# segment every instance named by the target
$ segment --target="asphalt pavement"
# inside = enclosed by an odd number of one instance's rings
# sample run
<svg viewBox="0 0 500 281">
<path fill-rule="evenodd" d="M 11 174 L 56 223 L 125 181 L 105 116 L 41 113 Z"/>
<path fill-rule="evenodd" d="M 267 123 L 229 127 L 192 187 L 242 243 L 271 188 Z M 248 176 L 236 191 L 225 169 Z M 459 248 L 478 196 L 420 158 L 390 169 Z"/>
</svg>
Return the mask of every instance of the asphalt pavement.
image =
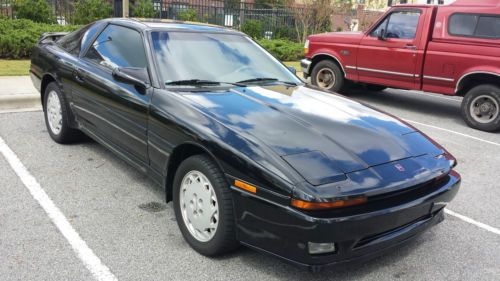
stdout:
<svg viewBox="0 0 500 281">
<path fill-rule="evenodd" d="M 191 250 L 179 232 L 171 203 L 165 205 L 163 191 L 145 176 L 93 141 L 88 140 L 72 145 L 59 145 L 52 141 L 47 133 L 41 111 L 0 114 L 0 136 L 35 180 L 39 187 L 50 199 L 81 239 L 117 280 L 500 280 L 500 233 L 494 232 L 500 228 L 500 174 L 498 170 L 500 162 L 500 134 L 482 132 L 468 128 L 462 120 L 459 112 L 460 102 L 458 98 L 409 91 L 391 90 L 380 92 L 360 91 L 352 91 L 349 96 L 403 118 L 445 146 L 460 161 L 457 169 L 463 176 L 462 188 L 448 209 L 466 217 L 459 217 L 447 214 L 445 221 L 417 238 L 414 242 L 393 252 L 363 264 L 314 274 L 297 268 L 273 257 L 242 248 L 231 255 L 214 259 L 204 257 Z M 90 272 L 94 265 L 89 265 L 75 247 L 74 239 L 63 236 L 60 227 L 27 189 L 25 175 L 16 173 L 4 158 L 0 155 L 0 280 L 95 280 L 103 276 Z"/>
</svg>

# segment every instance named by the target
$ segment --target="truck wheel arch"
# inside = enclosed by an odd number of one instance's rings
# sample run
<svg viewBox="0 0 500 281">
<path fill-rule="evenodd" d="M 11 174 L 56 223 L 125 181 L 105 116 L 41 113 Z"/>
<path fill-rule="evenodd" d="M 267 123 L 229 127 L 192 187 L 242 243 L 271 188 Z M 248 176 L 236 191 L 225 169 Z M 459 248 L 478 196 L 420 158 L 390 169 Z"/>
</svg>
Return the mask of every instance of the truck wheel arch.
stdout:
<svg viewBox="0 0 500 281">
<path fill-rule="evenodd" d="M 463 96 L 471 89 L 476 86 L 483 84 L 495 84 L 500 86 L 500 74 L 492 72 L 486 71 L 475 71 L 464 74 L 459 80 L 456 85 L 455 94 L 458 96 Z"/>
<path fill-rule="evenodd" d="M 344 68 L 342 64 L 339 59 L 335 56 L 331 54 L 323 53 L 318 53 L 313 56 L 312 56 L 310 69 L 312 70 L 317 63 L 323 60 L 327 60 L 325 59 L 331 60 L 340 67 L 345 78 L 346 73 Z"/>
</svg>

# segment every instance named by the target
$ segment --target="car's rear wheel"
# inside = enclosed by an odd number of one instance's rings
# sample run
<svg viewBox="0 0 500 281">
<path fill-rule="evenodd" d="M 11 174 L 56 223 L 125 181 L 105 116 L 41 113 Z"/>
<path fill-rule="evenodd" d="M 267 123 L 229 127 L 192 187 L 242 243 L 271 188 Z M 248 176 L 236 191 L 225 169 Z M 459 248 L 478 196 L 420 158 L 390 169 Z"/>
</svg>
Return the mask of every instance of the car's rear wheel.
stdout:
<svg viewBox="0 0 500 281">
<path fill-rule="evenodd" d="M 184 238 L 193 249 L 202 254 L 208 256 L 214 256 L 226 253 L 236 248 L 239 244 L 236 239 L 235 234 L 235 227 L 232 198 L 224 176 L 215 163 L 207 155 L 197 155 L 188 158 L 182 162 L 177 171 L 175 176 L 173 189 L 174 208 L 178 225 Z"/>
<path fill-rule="evenodd" d="M 324 60 L 317 63 L 313 68 L 311 75 L 311 81 L 313 85 L 317 86 L 322 89 L 329 91 L 336 92 L 340 92 L 344 90 L 345 84 L 345 79 L 342 71 L 337 64 L 330 60 Z"/>
<path fill-rule="evenodd" d="M 46 126 L 49 134 L 54 141 L 61 144 L 74 142 L 81 138 L 81 132 L 69 126 L 69 114 L 66 101 L 64 96 L 56 83 L 53 82 L 46 86 L 44 97 L 44 114 Z"/>
<path fill-rule="evenodd" d="M 497 86 L 488 84 L 484 84 L 475 87 L 469 90 L 462 101 L 461 112 L 466 123 L 473 128 L 485 131 L 495 131 L 500 130 L 500 88 Z"/>
</svg>

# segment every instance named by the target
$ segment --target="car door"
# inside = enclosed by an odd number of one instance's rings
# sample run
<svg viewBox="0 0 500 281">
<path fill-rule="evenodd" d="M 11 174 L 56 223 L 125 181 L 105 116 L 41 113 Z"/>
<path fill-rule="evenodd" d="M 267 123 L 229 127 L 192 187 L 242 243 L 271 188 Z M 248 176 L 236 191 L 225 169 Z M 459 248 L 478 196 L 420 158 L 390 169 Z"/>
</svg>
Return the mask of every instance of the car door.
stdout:
<svg viewBox="0 0 500 281">
<path fill-rule="evenodd" d="M 361 42 L 358 50 L 357 65 L 357 69 L 360 81 L 369 83 L 382 84 L 389 86 L 401 88 L 413 88 L 418 81 L 419 75 L 417 69 L 417 63 L 420 58 L 418 54 L 418 49 L 420 37 L 418 35 L 423 27 L 422 20 L 422 10 L 418 9 L 407 9 L 397 9 L 390 13 L 373 29 L 364 36 Z"/>
<path fill-rule="evenodd" d="M 73 88 L 74 106 L 79 121 L 86 130 L 118 152 L 144 169 L 148 165 L 147 146 L 147 133 L 148 111 L 152 89 L 143 88 L 116 80 L 113 76 L 113 69 L 118 68 L 125 68 L 130 67 L 143 69 L 148 74 L 148 70 L 143 35 L 137 30 L 124 26 L 113 24 L 109 24 L 97 37 L 82 56 L 74 74 L 76 83 Z"/>
</svg>

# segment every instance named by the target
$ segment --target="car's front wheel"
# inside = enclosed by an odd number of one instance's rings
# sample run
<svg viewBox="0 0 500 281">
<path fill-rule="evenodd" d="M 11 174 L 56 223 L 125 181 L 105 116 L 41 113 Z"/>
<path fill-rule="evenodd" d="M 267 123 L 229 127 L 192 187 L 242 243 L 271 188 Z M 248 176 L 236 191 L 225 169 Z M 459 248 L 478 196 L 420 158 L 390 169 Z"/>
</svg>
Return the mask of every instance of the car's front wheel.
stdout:
<svg viewBox="0 0 500 281">
<path fill-rule="evenodd" d="M 177 170 L 174 181 L 173 192 L 174 209 L 178 225 L 184 238 L 193 249 L 202 254 L 208 256 L 214 256 L 226 253 L 236 248 L 239 244 L 235 237 L 235 227 L 232 198 L 224 176 L 215 163 L 207 155 L 195 155 L 184 160 Z"/>
<path fill-rule="evenodd" d="M 80 139 L 81 135 L 80 131 L 74 129 L 69 126 L 69 114 L 65 98 L 57 84 L 53 82 L 46 86 L 44 97 L 43 107 L 46 126 L 50 136 L 56 142 L 61 144 L 74 142 Z"/>
<path fill-rule="evenodd" d="M 483 84 L 470 89 L 462 101 L 461 111 L 464 119 L 469 126 L 473 128 L 485 131 L 496 131 L 500 130 L 500 89 L 498 86 L 487 84 Z"/>
<path fill-rule="evenodd" d="M 313 68 L 311 75 L 311 80 L 312 84 L 320 88 L 328 91 L 337 92 L 344 90 L 345 84 L 345 79 L 342 71 L 337 64 L 330 60 L 324 60 L 317 63 Z"/>
</svg>

